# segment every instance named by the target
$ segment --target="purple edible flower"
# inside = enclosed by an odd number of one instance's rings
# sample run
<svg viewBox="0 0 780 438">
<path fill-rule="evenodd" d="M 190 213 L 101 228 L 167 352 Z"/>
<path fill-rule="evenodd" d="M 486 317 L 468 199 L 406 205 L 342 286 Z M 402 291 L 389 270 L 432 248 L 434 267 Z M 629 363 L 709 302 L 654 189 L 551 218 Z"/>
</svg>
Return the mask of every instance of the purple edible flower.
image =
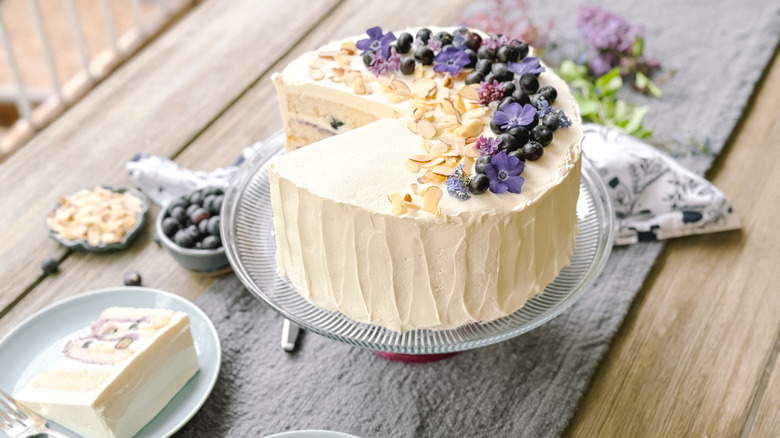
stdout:
<svg viewBox="0 0 780 438">
<path fill-rule="evenodd" d="M 386 34 L 382 33 L 381 27 L 377 26 L 367 30 L 368 37 L 370 38 L 358 40 L 356 44 L 357 48 L 362 50 L 361 56 L 370 51 L 374 51 L 382 54 L 386 53 L 391 42 L 397 39 L 391 31 Z"/>
<path fill-rule="evenodd" d="M 539 118 L 545 117 L 547 115 L 551 112 L 551 110 L 549 102 L 545 99 L 538 99 L 537 104 L 537 114 Z"/>
<path fill-rule="evenodd" d="M 452 45 L 460 50 L 466 50 L 467 48 L 465 44 L 465 39 L 468 34 L 468 29 L 462 25 L 459 29 L 453 32 L 453 41 Z"/>
<path fill-rule="evenodd" d="M 455 169 L 453 173 L 448 176 L 445 184 L 448 193 L 453 196 L 465 201 L 470 197 L 468 190 L 468 178 L 465 177 L 463 165 L 458 165 Z"/>
<path fill-rule="evenodd" d="M 390 48 L 390 54 L 386 61 L 387 71 L 399 71 L 401 64 L 401 56 L 397 52 L 395 48 Z"/>
<path fill-rule="evenodd" d="M 526 73 L 537 74 L 544 72 L 545 68 L 541 64 L 539 58 L 533 57 L 526 57 L 520 62 L 509 62 L 507 65 L 507 70 L 512 72 L 519 76 Z"/>
<path fill-rule="evenodd" d="M 494 113 L 493 119 L 498 126 L 505 130 L 518 126 L 526 126 L 532 123 L 537 112 L 536 108 L 530 104 L 526 104 L 522 106 L 518 103 L 515 102 L 504 105 L 503 109 Z"/>
<path fill-rule="evenodd" d="M 431 36 L 429 40 L 427 45 L 431 50 L 435 52 L 439 52 L 442 48 L 442 44 L 440 40 L 436 37 L 435 36 Z"/>
<path fill-rule="evenodd" d="M 497 138 L 495 138 L 480 136 L 474 144 L 474 148 L 482 155 L 492 155 L 496 153 L 501 145 L 502 141 Z"/>
<path fill-rule="evenodd" d="M 485 172 L 489 179 L 489 190 L 494 193 L 499 194 L 504 193 L 508 191 L 515 194 L 520 193 L 524 182 L 524 178 L 520 176 L 524 169 L 525 162 L 516 157 L 507 155 L 506 151 L 502 151 L 492 157 L 490 162 L 484 166 Z"/>
<path fill-rule="evenodd" d="M 510 43 L 509 39 L 503 35 L 498 35 L 493 37 L 483 40 L 481 47 L 486 47 L 489 49 L 494 49 L 496 50 L 502 46 Z"/>
<path fill-rule="evenodd" d="M 476 90 L 479 97 L 478 103 L 481 105 L 487 105 L 493 101 L 498 101 L 502 99 L 506 90 L 505 86 L 501 83 L 494 79 L 492 83 L 489 83 L 484 81 L 480 82 L 480 87 Z"/>
<path fill-rule="evenodd" d="M 559 123 L 558 127 L 563 128 L 569 128 L 572 124 L 569 118 L 565 114 L 563 110 L 559 108 L 551 107 L 549 103 L 544 99 L 539 99 L 537 102 L 538 109 L 537 112 L 538 117 L 541 118 L 546 116 L 551 113 L 557 115 L 559 119 Z"/>
<path fill-rule="evenodd" d="M 446 50 L 439 53 L 433 60 L 437 63 L 434 67 L 434 70 L 439 72 L 446 71 L 452 76 L 456 76 L 459 70 L 470 62 L 468 55 L 463 51 L 451 46 L 446 49 Z"/>
<path fill-rule="evenodd" d="M 605 74 L 614 67 L 619 65 L 620 55 L 630 56 L 632 47 L 636 40 L 641 36 L 644 31 L 643 27 L 632 25 L 624 18 L 618 15 L 597 7 L 581 4 L 578 9 L 577 20 L 577 26 L 585 42 L 589 47 L 589 68 L 598 76 Z"/>
</svg>

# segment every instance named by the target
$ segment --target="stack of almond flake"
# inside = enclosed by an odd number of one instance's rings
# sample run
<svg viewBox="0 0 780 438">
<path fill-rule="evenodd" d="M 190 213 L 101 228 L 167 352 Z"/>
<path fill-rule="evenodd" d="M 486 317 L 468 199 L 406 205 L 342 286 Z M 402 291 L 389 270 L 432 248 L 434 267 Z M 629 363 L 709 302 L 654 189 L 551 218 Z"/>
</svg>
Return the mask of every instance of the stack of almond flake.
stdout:
<svg viewBox="0 0 780 438">
<path fill-rule="evenodd" d="M 95 247 L 120 242 L 126 233 L 136 225 L 143 208 L 143 201 L 133 194 L 126 192 L 122 193 L 101 187 L 96 187 L 90 190 L 82 190 L 71 196 L 64 198 L 60 198 L 58 208 L 49 214 L 47 221 L 49 228 L 66 240 L 74 241 L 85 240 L 90 245 Z"/>
</svg>

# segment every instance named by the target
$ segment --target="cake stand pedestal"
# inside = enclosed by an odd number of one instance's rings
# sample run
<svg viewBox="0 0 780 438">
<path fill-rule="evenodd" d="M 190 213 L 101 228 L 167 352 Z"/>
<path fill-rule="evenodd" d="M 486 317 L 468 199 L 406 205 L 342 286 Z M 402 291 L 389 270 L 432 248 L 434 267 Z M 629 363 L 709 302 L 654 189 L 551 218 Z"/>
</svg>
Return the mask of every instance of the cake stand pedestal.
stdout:
<svg viewBox="0 0 780 438">
<path fill-rule="evenodd" d="M 563 268 L 556 279 L 546 287 L 543 293 L 531 299 L 517 312 L 491 322 L 470 324 L 449 330 L 415 330 L 399 333 L 377 326 L 355 322 L 344 315 L 319 308 L 308 302 L 290 282 L 278 275 L 275 257 L 276 248 L 273 233 L 273 214 L 270 199 L 267 164 L 270 159 L 283 153 L 284 134 L 280 130 L 245 162 L 226 191 L 222 211 L 222 237 L 228 258 L 236 274 L 249 291 L 287 319 L 304 329 L 338 341 L 372 350 L 382 357 L 407 362 L 418 362 L 443 359 L 457 352 L 489 345 L 507 340 L 540 326 L 561 313 L 575 302 L 604 268 L 611 250 L 614 234 L 614 212 L 605 186 L 595 169 L 586 158 L 582 157 L 582 176 L 577 211 L 579 231 L 569 266 Z"/>
</svg>

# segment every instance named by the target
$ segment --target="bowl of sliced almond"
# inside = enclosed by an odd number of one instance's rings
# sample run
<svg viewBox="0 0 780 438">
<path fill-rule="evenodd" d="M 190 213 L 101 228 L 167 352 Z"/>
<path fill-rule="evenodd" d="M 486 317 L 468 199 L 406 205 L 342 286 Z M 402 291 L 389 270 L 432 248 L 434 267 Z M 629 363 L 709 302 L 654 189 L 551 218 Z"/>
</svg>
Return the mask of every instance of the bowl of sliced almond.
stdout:
<svg viewBox="0 0 780 438">
<path fill-rule="evenodd" d="M 49 236 L 70 249 L 94 252 L 104 252 L 120 250 L 130 244 L 145 224 L 150 201 L 145 195 L 136 189 L 110 186 L 100 186 L 82 190 L 70 196 L 60 198 L 55 208 L 47 215 L 46 222 Z"/>
</svg>

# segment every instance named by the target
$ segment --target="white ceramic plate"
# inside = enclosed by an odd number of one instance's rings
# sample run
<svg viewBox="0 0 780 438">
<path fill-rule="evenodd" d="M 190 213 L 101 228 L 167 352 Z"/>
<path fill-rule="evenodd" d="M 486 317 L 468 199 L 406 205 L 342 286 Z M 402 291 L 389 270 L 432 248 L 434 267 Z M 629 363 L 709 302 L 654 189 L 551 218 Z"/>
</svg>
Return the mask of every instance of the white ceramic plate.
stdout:
<svg viewBox="0 0 780 438">
<path fill-rule="evenodd" d="M 303 430 L 299 431 L 291 431 L 267 436 L 264 438 L 358 438 L 356 436 L 338 432 L 322 430 Z"/>
<path fill-rule="evenodd" d="M 143 287 L 119 287 L 99 290 L 82 294 L 59 302 L 42 310 L 25 320 L 0 342 L 0 363 L 2 367 L 0 374 L 0 388 L 14 395 L 33 377 L 50 365 L 59 357 L 67 340 L 86 335 L 92 322 L 98 319 L 104 309 L 114 306 L 148 308 L 163 308 L 187 313 L 190 319 L 190 325 L 201 369 L 177 394 L 165 408 L 135 436 L 138 437 L 168 437 L 187 423 L 203 404 L 212 390 L 218 376 L 221 360 L 221 352 L 219 338 L 214 326 L 207 316 L 195 305 L 183 298 L 167 292 Z"/>
</svg>

